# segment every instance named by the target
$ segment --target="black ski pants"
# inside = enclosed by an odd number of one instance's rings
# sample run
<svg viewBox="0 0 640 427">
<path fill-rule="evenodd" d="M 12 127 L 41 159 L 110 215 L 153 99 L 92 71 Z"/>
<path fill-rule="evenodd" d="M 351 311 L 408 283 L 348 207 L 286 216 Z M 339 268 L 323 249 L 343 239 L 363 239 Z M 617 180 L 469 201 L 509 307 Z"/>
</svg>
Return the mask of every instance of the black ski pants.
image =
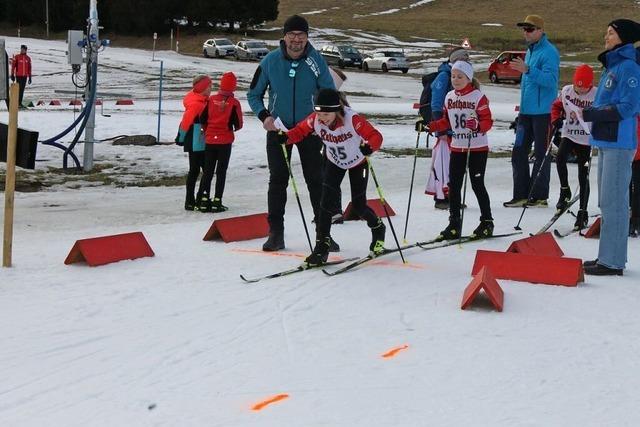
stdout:
<svg viewBox="0 0 640 427">
<path fill-rule="evenodd" d="M 574 152 L 577 158 L 578 166 L 578 176 L 580 196 L 580 209 L 585 210 L 587 209 L 590 191 L 589 181 L 588 177 L 591 147 L 587 145 L 578 144 L 567 138 L 562 138 L 556 158 L 556 164 L 561 187 L 569 187 L 568 179 L 567 160 L 570 153 Z"/>
<path fill-rule="evenodd" d="M 215 170 L 216 180 L 214 198 L 222 199 L 226 181 L 226 174 L 231 154 L 232 144 L 206 144 L 204 154 L 204 173 L 200 183 L 198 194 L 201 195 L 206 194 L 210 194 L 212 180 Z"/>
<path fill-rule="evenodd" d="M 266 151 L 269 170 L 268 199 L 268 220 L 271 233 L 284 231 L 284 217 L 287 198 L 287 189 L 289 181 L 289 166 L 286 162 L 282 147 L 286 140 L 286 135 L 282 135 L 277 132 L 269 131 L 267 135 Z M 310 135 L 295 145 L 297 147 L 304 176 L 316 221 L 318 217 L 322 187 L 323 161 L 321 153 L 322 143 L 316 135 Z M 292 145 L 286 145 L 287 157 L 290 163 L 292 152 Z"/>
<path fill-rule="evenodd" d="M 317 225 L 317 232 L 318 236 L 326 236 L 330 235 L 331 223 L 332 216 L 335 212 L 335 207 L 341 195 L 340 186 L 347 170 L 340 168 L 328 160 L 325 166 L 324 177 L 320 207 L 319 219 Z M 375 227 L 379 222 L 379 218 L 367 204 L 366 193 L 369 172 L 367 160 L 361 163 L 348 170 L 351 192 L 351 199 L 352 207 L 356 214 L 367 221 L 367 225 L 371 228 Z"/>
<path fill-rule="evenodd" d="M 484 183 L 484 178 L 488 155 L 488 151 L 470 151 L 469 158 L 468 177 L 479 204 L 481 215 L 481 220 L 492 220 L 490 203 L 490 199 Z M 453 152 L 452 150 L 450 159 L 449 178 L 449 189 L 450 217 L 453 219 L 459 219 L 461 207 L 461 191 L 463 187 L 467 156 L 467 152 Z"/>
</svg>

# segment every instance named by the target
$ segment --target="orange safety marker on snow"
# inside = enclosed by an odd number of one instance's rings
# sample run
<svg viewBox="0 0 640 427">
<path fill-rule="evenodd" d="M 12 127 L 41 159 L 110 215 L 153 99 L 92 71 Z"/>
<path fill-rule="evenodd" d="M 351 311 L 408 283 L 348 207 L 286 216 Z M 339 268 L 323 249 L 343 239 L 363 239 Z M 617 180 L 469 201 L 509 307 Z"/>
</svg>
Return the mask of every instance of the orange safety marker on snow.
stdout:
<svg viewBox="0 0 640 427">
<path fill-rule="evenodd" d="M 271 404 L 285 399 L 289 398 L 289 395 L 285 393 L 286 394 L 279 394 L 270 398 L 253 405 L 251 409 L 255 411 L 259 411 Z"/>
<path fill-rule="evenodd" d="M 380 356 L 383 358 L 391 358 L 397 355 L 399 352 L 404 350 L 408 348 L 409 346 L 405 344 L 405 345 L 392 349 L 385 353 Z"/>
<path fill-rule="evenodd" d="M 368 207 L 372 209 L 376 215 L 382 218 L 387 217 L 381 199 L 368 199 L 367 202 Z M 352 207 L 351 201 L 345 209 L 343 215 L 345 221 L 354 220 L 361 220 L 361 218 L 357 215 Z M 395 212 L 389 204 L 386 199 L 384 205 L 386 205 L 389 216 L 395 216 Z"/>
<path fill-rule="evenodd" d="M 601 218 L 602 217 L 598 217 L 594 222 L 588 229 L 584 234 L 585 239 L 586 238 L 598 238 L 600 234 Z"/>
</svg>

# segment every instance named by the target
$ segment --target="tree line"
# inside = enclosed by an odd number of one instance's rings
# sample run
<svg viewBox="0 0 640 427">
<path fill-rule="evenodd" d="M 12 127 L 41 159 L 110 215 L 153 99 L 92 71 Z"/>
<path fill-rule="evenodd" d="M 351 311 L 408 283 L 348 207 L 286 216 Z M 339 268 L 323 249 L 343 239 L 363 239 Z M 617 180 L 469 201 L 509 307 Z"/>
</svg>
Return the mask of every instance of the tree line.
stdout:
<svg viewBox="0 0 640 427">
<path fill-rule="evenodd" d="M 209 31 L 217 25 L 222 24 L 233 32 L 234 22 L 244 29 L 268 21 L 275 20 L 278 15 L 278 0 L 106 0 L 98 1 L 98 9 L 100 24 L 108 32 L 137 35 L 153 32 L 167 33 L 178 25 L 187 26 L 195 31 Z M 46 18 L 46 2 L 48 1 L 49 17 L 49 27 L 51 31 L 64 31 L 70 29 L 81 29 L 85 27 L 89 11 L 89 1 L 85 0 L 0 0 L 0 22 L 13 26 L 45 26 Z"/>
</svg>

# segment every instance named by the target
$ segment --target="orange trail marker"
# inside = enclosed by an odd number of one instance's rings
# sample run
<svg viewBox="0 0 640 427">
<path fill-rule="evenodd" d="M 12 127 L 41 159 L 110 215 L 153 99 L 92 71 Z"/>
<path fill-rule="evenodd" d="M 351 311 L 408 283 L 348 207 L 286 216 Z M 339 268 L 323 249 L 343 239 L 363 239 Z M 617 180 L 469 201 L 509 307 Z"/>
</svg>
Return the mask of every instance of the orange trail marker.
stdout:
<svg viewBox="0 0 640 427">
<path fill-rule="evenodd" d="M 394 357 L 398 353 L 403 350 L 407 349 L 409 346 L 405 344 L 403 346 L 392 349 L 389 351 L 383 354 L 382 355 L 383 358 L 390 358 Z"/>
<path fill-rule="evenodd" d="M 280 394 L 265 400 L 254 405 L 251 409 L 255 411 L 259 411 L 271 404 L 279 401 L 282 400 L 289 398 L 289 394 Z"/>
</svg>

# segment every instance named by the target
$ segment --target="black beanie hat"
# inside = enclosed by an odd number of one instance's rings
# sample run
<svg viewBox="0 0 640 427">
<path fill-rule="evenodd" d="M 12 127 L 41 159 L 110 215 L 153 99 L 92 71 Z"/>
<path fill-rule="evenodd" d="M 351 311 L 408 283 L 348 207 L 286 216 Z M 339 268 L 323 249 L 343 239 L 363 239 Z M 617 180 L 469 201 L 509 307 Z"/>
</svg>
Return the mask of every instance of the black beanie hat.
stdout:
<svg viewBox="0 0 640 427">
<path fill-rule="evenodd" d="M 21 45 L 21 49 L 27 50 L 27 45 L 23 45 L 25 44 Z"/>
<path fill-rule="evenodd" d="M 640 24 L 634 21 L 627 19 L 618 19 L 611 21 L 608 25 L 612 27 L 616 32 L 620 38 L 623 44 L 634 43 L 640 40 Z"/>
<path fill-rule="evenodd" d="M 296 31 L 300 31 L 304 32 L 308 34 L 309 28 L 308 22 L 305 18 L 298 15 L 293 15 L 286 20 L 284 24 L 283 33 L 285 34 L 289 32 Z"/>
<path fill-rule="evenodd" d="M 333 89 L 323 88 L 318 91 L 315 98 L 315 103 L 314 110 L 321 112 L 336 112 L 342 110 L 342 105 L 340 101 L 340 97 L 338 91 Z"/>
</svg>

